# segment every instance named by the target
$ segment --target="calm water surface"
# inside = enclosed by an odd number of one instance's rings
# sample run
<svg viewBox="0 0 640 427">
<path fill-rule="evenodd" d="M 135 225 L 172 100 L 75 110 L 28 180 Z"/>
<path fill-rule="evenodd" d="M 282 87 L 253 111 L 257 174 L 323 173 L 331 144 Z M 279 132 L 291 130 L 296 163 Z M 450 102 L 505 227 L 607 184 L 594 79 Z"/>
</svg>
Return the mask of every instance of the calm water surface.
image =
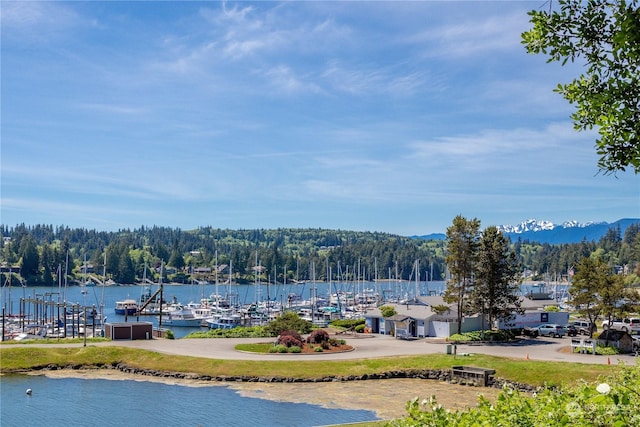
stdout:
<svg viewBox="0 0 640 427">
<path fill-rule="evenodd" d="M 241 396 L 234 391 L 222 386 L 194 387 L 128 380 L 83 379 L 69 378 L 55 379 L 42 376 L 11 375 L 3 377 L 0 382 L 0 423 L 1 427 L 44 426 L 54 427 L 91 426 L 250 426 L 316 426 L 376 420 L 375 412 L 324 408 L 315 405 L 279 402 Z M 28 388 L 34 390 L 31 396 L 25 395 Z"/>
</svg>

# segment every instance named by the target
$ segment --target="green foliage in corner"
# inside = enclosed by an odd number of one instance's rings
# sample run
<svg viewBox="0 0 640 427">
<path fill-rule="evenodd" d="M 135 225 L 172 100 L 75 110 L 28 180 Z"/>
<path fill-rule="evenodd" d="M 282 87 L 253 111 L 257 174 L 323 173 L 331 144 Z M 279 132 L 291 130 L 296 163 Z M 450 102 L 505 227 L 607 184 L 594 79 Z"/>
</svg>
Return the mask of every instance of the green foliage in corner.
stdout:
<svg viewBox="0 0 640 427">
<path fill-rule="evenodd" d="M 569 387 L 565 386 L 543 388 L 532 396 L 506 387 L 493 403 L 481 396 L 477 407 L 460 411 L 450 411 L 438 404 L 434 396 L 421 401 L 417 398 L 407 403 L 408 417 L 388 422 L 387 426 L 403 427 L 412 426 L 557 426 L 603 426 L 628 427 L 640 425 L 640 365 L 625 367 L 595 383 L 584 383 Z"/>
</svg>

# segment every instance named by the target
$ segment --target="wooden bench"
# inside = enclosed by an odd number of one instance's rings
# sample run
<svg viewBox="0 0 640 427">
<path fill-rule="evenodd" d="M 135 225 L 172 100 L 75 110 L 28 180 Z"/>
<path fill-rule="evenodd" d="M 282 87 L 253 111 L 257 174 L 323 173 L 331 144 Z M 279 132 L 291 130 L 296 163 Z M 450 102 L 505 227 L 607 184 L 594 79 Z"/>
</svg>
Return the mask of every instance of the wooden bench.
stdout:
<svg viewBox="0 0 640 427">
<path fill-rule="evenodd" d="M 496 372 L 495 370 L 491 369 L 469 366 L 453 366 L 451 370 L 451 381 L 466 384 L 470 384 L 478 386 L 488 386 Z"/>
</svg>

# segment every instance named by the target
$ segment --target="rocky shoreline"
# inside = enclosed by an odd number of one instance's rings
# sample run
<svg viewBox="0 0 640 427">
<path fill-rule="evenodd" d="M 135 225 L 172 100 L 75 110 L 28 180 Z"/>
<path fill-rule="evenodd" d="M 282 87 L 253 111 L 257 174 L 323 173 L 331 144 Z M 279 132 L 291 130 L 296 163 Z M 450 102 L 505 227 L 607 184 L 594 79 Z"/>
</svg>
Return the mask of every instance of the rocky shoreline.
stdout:
<svg viewBox="0 0 640 427">
<path fill-rule="evenodd" d="M 339 376 L 328 376 L 313 378 L 302 378 L 271 376 L 253 376 L 249 375 L 235 376 L 215 376 L 181 372 L 161 371 L 151 369 L 132 367 L 124 363 L 91 366 L 83 365 L 71 365 L 60 366 L 52 364 L 30 370 L 32 371 L 81 370 L 115 370 L 125 374 L 168 379 L 185 380 L 203 382 L 242 383 L 310 383 L 345 382 L 354 382 L 376 380 L 411 379 L 430 380 L 468 386 L 477 386 L 472 382 L 460 381 L 452 377 L 452 371 L 448 369 L 421 369 L 399 370 L 359 375 Z M 510 381 L 500 378 L 490 377 L 487 386 L 493 388 L 501 389 L 508 387 L 523 392 L 528 393 L 536 391 L 537 387 L 526 384 Z"/>
</svg>

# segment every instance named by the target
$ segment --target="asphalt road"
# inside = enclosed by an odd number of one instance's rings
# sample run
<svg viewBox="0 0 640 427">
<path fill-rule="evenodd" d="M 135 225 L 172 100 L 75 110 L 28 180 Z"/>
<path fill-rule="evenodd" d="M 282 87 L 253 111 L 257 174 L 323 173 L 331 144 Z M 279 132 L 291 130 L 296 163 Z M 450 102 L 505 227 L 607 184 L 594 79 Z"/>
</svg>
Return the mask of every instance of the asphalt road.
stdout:
<svg viewBox="0 0 640 427">
<path fill-rule="evenodd" d="M 115 345 L 150 350 L 168 354 L 184 355 L 217 359 L 254 360 L 289 360 L 293 357 L 302 357 L 306 360 L 342 360 L 387 357 L 407 355 L 447 353 L 447 343 L 435 339 L 400 340 L 386 335 L 372 335 L 368 337 L 343 337 L 355 350 L 341 353 L 317 353 L 300 355 L 280 354 L 260 354 L 235 351 L 235 346 L 239 343 L 257 343 L 269 340 L 264 338 L 215 339 L 186 339 L 170 340 L 162 339 L 92 343 L 88 345 Z M 457 357 L 462 358 L 466 354 L 484 354 L 521 359 L 599 364 L 616 364 L 620 362 L 627 364 L 636 364 L 636 355 L 599 356 L 590 354 L 570 353 L 570 338 L 564 338 L 539 338 L 523 340 L 515 343 L 456 345 Z"/>
</svg>

